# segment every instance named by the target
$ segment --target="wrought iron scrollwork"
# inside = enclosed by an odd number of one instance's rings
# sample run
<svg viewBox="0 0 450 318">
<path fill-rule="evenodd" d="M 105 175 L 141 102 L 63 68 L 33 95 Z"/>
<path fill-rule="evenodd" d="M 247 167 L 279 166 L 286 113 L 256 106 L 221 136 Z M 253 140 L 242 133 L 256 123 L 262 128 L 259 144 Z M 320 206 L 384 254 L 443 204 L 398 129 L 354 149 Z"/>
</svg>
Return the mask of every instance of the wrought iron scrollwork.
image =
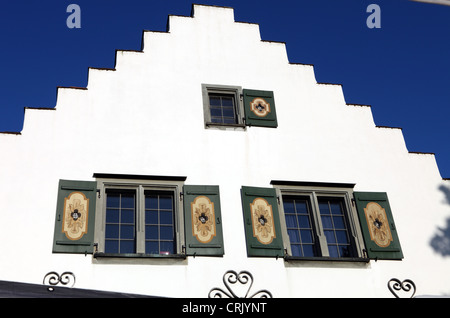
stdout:
<svg viewBox="0 0 450 318">
<path fill-rule="evenodd" d="M 223 277 L 223 282 L 227 290 L 227 291 L 220 288 L 215 288 L 211 289 L 208 295 L 209 298 L 221 298 L 225 297 L 232 298 L 272 298 L 272 294 L 266 290 L 261 290 L 249 296 L 250 291 L 253 284 L 253 278 L 252 274 L 247 271 L 242 271 L 238 273 L 232 270 L 228 270 Z M 245 295 L 242 297 L 238 296 L 232 289 L 230 285 L 235 285 L 233 284 L 239 283 L 244 286 L 248 285 Z"/>
<path fill-rule="evenodd" d="M 45 285 L 51 285 L 47 288 L 49 292 L 54 290 L 54 288 L 50 286 L 56 286 L 59 284 L 70 287 L 73 287 L 75 284 L 75 275 L 71 272 L 65 272 L 60 275 L 56 272 L 53 271 L 46 274 L 44 278 L 43 283 Z"/>
<path fill-rule="evenodd" d="M 416 287 L 413 281 L 408 279 L 401 281 L 399 279 L 393 278 L 388 282 L 388 287 L 390 291 L 396 298 L 400 298 L 399 294 L 395 291 L 400 291 L 402 290 L 408 294 L 410 298 L 414 297 L 416 291 Z"/>
</svg>

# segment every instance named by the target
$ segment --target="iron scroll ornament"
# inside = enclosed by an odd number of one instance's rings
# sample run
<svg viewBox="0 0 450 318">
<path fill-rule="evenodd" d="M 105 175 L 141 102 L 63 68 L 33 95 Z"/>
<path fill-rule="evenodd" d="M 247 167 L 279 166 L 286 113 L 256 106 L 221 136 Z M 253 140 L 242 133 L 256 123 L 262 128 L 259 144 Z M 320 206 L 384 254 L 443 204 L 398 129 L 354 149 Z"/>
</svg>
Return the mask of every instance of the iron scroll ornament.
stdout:
<svg viewBox="0 0 450 318">
<path fill-rule="evenodd" d="M 75 275 L 71 272 L 65 272 L 60 275 L 56 272 L 53 271 L 46 274 L 44 278 L 43 283 L 45 285 L 51 285 L 46 289 L 51 292 L 54 291 L 54 288 L 50 286 L 56 286 L 59 284 L 63 285 L 67 285 L 71 284 L 71 285 L 67 287 L 73 287 L 75 284 Z"/>
<path fill-rule="evenodd" d="M 400 298 L 399 293 L 398 295 L 396 291 L 400 291 L 402 290 L 407 293 L 411 293 L 410 298 L 413 298 L 416 292 L 416 287 L 413 281 L 408 279 L 403 280 L 405 281 L 400 281 L 399 279 L 393 278 L 392 279 L 388 281 L 388 288 L 393 295 L 397 298 Z"/>
<path fill-rule="evenodd" d="M 209 298 L 221 298 L 225 297 L 232 298 L 273 298 L 272 294 L 266 290 L 261 290 L 249 296 L 249 293 L 253 284 L 253 277 L 251 273 L 247 271 L 242 271 L 237 273 L 231 269 L 224 274 L 223 278 L 223 282 L 228 292 L 220 288 L 215 288 L 211 289 L 208 295 Z M 239 283 L 243 285 L 249 284 L 246 292 L 244 297 L 239 297 L 232 289 L 230 285 L 233 285 L 239 282 Z"/>
</svg>

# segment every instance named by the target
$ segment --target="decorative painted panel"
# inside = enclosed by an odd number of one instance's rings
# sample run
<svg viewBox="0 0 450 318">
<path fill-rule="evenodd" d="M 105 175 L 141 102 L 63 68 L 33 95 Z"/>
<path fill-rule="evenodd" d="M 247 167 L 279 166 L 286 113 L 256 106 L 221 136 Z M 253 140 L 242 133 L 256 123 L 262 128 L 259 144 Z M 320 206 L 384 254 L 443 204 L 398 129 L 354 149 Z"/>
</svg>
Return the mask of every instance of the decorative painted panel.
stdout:
<svg viewBox="0 0 450 318">
<path fill-rule="evenodd" d="M 386 192 L 354 192 L 355 201 L 360 223 L 368 258 L 375 259 L 382 259 L 399 260 L 403 259 L 403 255 L 395 224 Z"/>
<path fill-rule="evenodd" d="M 389 228 L 389 224 L 386 213 L 385 209 L 381 207 L 378 203 L 374 202 L 369 202 L 364 209 L 366 220 L 369 227 L 370 236 L 372 241 L 377 245 L 381 247 L 388 247 L 393 240 L 391 232 Z"/>
<path fill-rule="evenodd" d="M 216 235 L 215 217 L 214 204 L 208 197 L 204 196 L 197 196 L 191 204 L 192 224 L 192 235 L 197 238 L 198 241 L 202 243 L 209 243 Z"/>
<path fill-rule="evenodd" d="M 280 227 L 280 219 L 278 211 L 278 202 L 274 188 L 269 188 L 251 187 L 243 186 L 241 190 L 241 194 L 247 250 L 247 255 L 251 257 L 284 257 L 284 249 Z"/>
<path fill-rule="evenodd" d="M 271 243 L 276 236 L 274 222 L 272 206 L 263 198 L 256 198 L 250 205 L 251 212 L 252 218 L 253 236 L 262 244 L 266 245 Z"/>
<path fill-rule="evenodd" d="M 89 199 L 81 192 L 71 192 L 64 200 L 63 223 L 62 230 L 65 234 L 68 239 L 73 240 L 78 240 L 83 237 L 83 235 L 87 233 L 88 225 Z"/>
<path fill-rule="evenodd" d="M 219 186 L 189 185 L 183 186 L 183 198 L 186 247 L 186 254 L 196 256 L 223 256 L 224 250 L 221 216 Z"/>
<path fill-rule="evenodd" d="M 97 195 L 97 183 L 94 181 L 85 181 L 59 180 L 54 233 L 53 253 L 93 253 L 93 249 L 95 213 Z"/>
</svg>

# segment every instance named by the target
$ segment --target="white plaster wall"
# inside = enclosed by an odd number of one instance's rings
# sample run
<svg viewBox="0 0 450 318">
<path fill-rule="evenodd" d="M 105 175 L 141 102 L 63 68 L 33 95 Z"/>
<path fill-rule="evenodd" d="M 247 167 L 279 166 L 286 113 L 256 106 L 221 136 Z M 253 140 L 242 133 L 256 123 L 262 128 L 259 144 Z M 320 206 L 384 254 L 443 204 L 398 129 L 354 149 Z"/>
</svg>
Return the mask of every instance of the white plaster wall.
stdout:
<svg viewBox="0 0 450 318">
<path fill-rule="evenodd" d="M 370 106 L 347 105 L 340 85 L 317 84 L 312 65 L 289 64 L 284 43 L 261 41 L 258 25 L 234 22 L 233 9 L 195 5 L 193 17 L 171 16 L 169 33 L 144 32 L 143 52 L 118 51 L 115 70 L 90 69 L 87 89 L 59 88 L 56 110 L 26 110 L 22 135 L 0 134 L 0 280 L 41 283 L 44 275 L 51 271 L 73 271 L 78 279 L 75 287 L 177 297 L 206 297 L 212 287 L 222 287 L 222 275 L 229 269 L 250 271 L 256 278 L 252 290 L 269 289 L 275 297 L 392 297 L 385 285 L 390 278 L 411 279 L 417 284 L 419 294 L 450 294 L 449 259 L 435 253 L 429 244 L 440 228 L 445 228 L 450 209 L 440 186 L 450 187 L 449 181 L 442 181 L 433 154 L 409 154 L 400 129 L 378 128 L 373 121 Z M 224 258 L 190 257 L 185 262 L 147 261 L 143 264 L 97 264 L 91 256 L 51 254 L 58 179 L 91 180 L 93 173 L 106 173 L 187 176 L 186 184 L 211 184 L 220 186 L 225 252 Z M 309 262 L 287 263 L 281 259 L 247 258 L 239 190 L 242 185 L 270 187 L 270 180 L 279 180 L 356 183 L 356 191 L 382 191 L 388 193 L 405 259 L 401 261 L 372 261 L 368 264 Z M 252 127 L 243 131 L 204 129 L 201 83 L 241 86 L 245 88 L 274 91 L 279 125 L 276 129 Z"/>
</svg>

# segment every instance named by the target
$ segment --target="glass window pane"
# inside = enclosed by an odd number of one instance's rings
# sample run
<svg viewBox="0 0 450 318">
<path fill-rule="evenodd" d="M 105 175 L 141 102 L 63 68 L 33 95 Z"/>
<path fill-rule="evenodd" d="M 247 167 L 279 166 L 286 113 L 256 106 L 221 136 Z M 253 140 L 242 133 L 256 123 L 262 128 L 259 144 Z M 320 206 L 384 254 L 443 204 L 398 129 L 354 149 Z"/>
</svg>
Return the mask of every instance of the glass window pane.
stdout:
<svg viewBox="0 0 450 318">
<path fill-rule="evenodd" d="M 221 117 L 217 118 L 218 117 L 212 117 L 211 120 L 212 123 L 222 123 L 222 119 Z"/>
<path fill-rule="evenodd" d="M 172 205 L 173 197 L 171 196 L 160 196 L 160 209 L 168 210 L 172 210 Z"/>
<path fill-rule="evenodd" d="M 158 209 L 158 200 L 157 196 L 147 195 L 145 197 L 145 205 L 146 209 Z"/>
<path fill-rule="evenodd" d="M 295 213 L 294 206 L 294 201 L 292 200 L 287 199 L 283 198 L 283 204 L 284 212 L 287 213 Z"/>
<path fill-rule="evenodd" d="M 133 240 L 121 240 L 120 243 L 120 253 L 135 253 L 135 241 Z"/>
<path fill-rule="evenodd" d="M 145 247 L 146 249 L 145 253 L 150 254 L 159 254 L 159 245 L 158 241 L 146 241 Z"/>
<path fill-rule="evenodd" d="M 296 201 L 295 207 L 297 212 L 297 213 L 302 214 L 308 214 L 308 208 L 307 201 Z"/>
<path fill-rule="evenodd" d="M 297 256 L 299 257 L 303 256 L 301 248 L 301 245 L 299 244 L 291 244 L 291 251 L 293 256 Z"/>
<path fill-rule="evenodd" d="M 352 257 L 351 252 L 348 245 L 340 245 L 339 248 L 339 252 L 341 257 Z"/>
<path fill-rule="evenodd" d="M 331 257 L 353 257 L 355 252 L 354 242 L 350 241 L 350 235 L 348 229 L 346 217 L 347 217 L 345 209 L 344 200 L 340 198 L 320 198 L 319 202 L 322 224 L 324 229 L 324 233 L 326 238 L 329 252 Z"/>
<path fill-rule="evenodd" d="M 321 214 L 330 214 L 329 205 L 328 207 L 328 202 L 326 201 L 319 201 L 319 209 Z"/>
<path fill-rule="evenodd" d="M 105 233 L 105 238 L 119 238 L 119 225 L 117 224 L 106 224 Z"/>
<path fill-rule="evenodd" d="M 160 254 L 175 254 L 174 243 L 169 241 L 170 242 L 161 242 L 160 247 Z"/>
<path fill-rule="evenodd" d="M 224 96 L 226 97 L 222 97 L 222 106 L 227 107 L 233 107 L 233 102 L 234 98 L 230 96 L 231 97 Z"/>
<path fill-rule="evenodd" d="M 106 192 L 107 198 L 106 199 L 108 208 L 106 210 L 105 235 L 105 252 L 110 253 L 135 253 L 135 212 L 135 191 L 123 190 L 107 190 Z M 112 208 L 113 205 L 116 208 Z"/>
<path fill-rule="evenodd" d="M 336 243 L 335 234 L 334 236 L 334 231 L 326 230 L 328 231 L 324 231 L 325 236 L 328 244 Z"/>
<path fill-rule="evenodd" d="M 343 230 L 339 230 L 341 231 L 336 231 L 336 234 L 337 242 L 341 244 L 348 244 L 347 231 Z"/>
<path fill-rule="evenodd" d="M 221 101 L 220 97 L 210 96 L 210 105 L 213 106 L 221 106 Z"/>
<path fill-rule="evenodd" d="M 148 224 L 158 224 L 158 214 L 157 210 L 146 210 L 145 215 L 145 223 Z"/>
<path fill-rule="evenodd" d="M 134 223 L 134 214 L 135 214 L 134 210 L 122 210 L 121 213 L 121 223 L 135 224 Z"/>
<path fill-rule="evenodd" d="M 223 108 L 223 116 L 225 117 L 234 118 L 234 109 L 232 108 Z"/>
<path fill-rule="evenodd" d="M 341 216 L 334 216 L 333 219 L 334 227 L 337 229 L 346 229 L 344 218 Z"/>
<path fill-rule="evenodd" d="M 106 222 L 109 223 L 118 223 L 119 221 L 119 209 L 106 209 Z"/>
<path fill-rule="evenodd" d="M 286 224 L 291 245 L 291 252 L 293 256 L 319 256 L 319 249 L 316 245 L 315 234 L 314 229 L 312 224 L 309 198 L 297 196 L 283 196 L 283 208 L 284 208 Z"/>
<path fill-rule="evenodd" d="M 304 254 L 303 256 L 307 257 L 311 257 L 315 256 L 314 246 L 312 245 L 305 245 L 304 243 L 303 248 L 303 254 Z"/>
<path fill-rule="evenodd" d="M 302 230 L 301 233 L 301 239 L 303 244 L 308 243 L 313 243 L 313 239 L 310 231 L 306 230 Z"/>
<path fill-rule="evenodd" d="M 119 251 L 119 241 L 117 240 L 106 240 L 105 243 L 105 253 L 118 253 Z"/>
<path fill-rule="evenodd" d="M 158 226 L 145 226 L 146 230 L 145 235 L 146 239 L 152 239 L 157 240 L 159 237 L 159 233 Z"/>
<path fill-rule="evenodd" d="M 338 252 L 337 246 L 333 245 L 329 245 L 328 248 L 330 256 L 331 257 L 339 257 L 339 253 Z"/>
<path fill-rule="evenodd" d="M 236 115 L 235 117 L 236 112 L 234 98 L 234 96 L 229 94 L 210 94 L 209 105 L 211 118 L 211 122 L 216 123 L 221 123 L 236 124 L 237 122 Z"/>
<path fill-rule="evenodd" d="M 322 225 L 324 229 L 331 229 L 333 228 L 333 224 L 332 220 L 330 216 L 323 216 L 323 214 L 321 218 L 322 222 Z"/>
<path fill-rule="evenodd" d="M 120 230 L 120 238 L 123 239 L 134 239 L 134 225 L 121 225 Z"/>
<path fill-rule="evenodd" d="M 160 224 L 173 224 L 173 213 L 171 212 L 161 211 L 160 214 Z"/>
<path fill-rule="evenodd" d="M 127 195 L 122 195 L 121 200 L 121 208 L 129 208 L 134 209 L 134 202 L 135 196 L 130 194 L 125 194 Z"/>
<path fill-rule="evenodd" d="M 163 240 L 173 240 L 173 227 L 169 226 L 161 226 L 160 231 L 160 239 Z"/>
<path fill-rule="evenodd" d="M 224 117 L 222 121 L 222 123 L 229 124 L 235 124 L 236 122 L 235 118 L 225 117 Z"/>
<path fill-rule="evenodd" d="M 212 108 L 211 106 L 211 117 L 221 117 L 222 115 L 222 109 L 220 108 Z"/>
<path fill-rule="evenodd" d="M 309 216 L 305 215 L 301 215 L 297 217 L 299 218 L 298 219 L 299 227 L 303 229 L 309 229 L 311 228 L 310 219 L 309 221 Z"/>
<path fill-rule="evenodd" d="M 342 214 L 341 203 L 336 201 L 332 201 L 331 203 L 330 201 L 330 205 L 331 213 L 334 214 Z"/>
<path fill-rule="evenodd" d="M 294 214 L 285 214 L 286 222 L 286 226 L 289 228 L 295 228 L 297 227 L 297 223 L 296 218 Z"/>
<path fill-rule="evenodd" d="M 118 209 L 120 202 L 120 197 L 121 196 L 117 195 L 108 194 L 106 202 L 106 206 L 109 207 L 117 207 Z"/>
<path fill-rule="evenodd" d="M 151 254 L 159 254 L 174 253 L 175 249 L 173 247 L 175 243 L 174 235 L 174 193 L 170 191 L 154 191 L 148 190 L 144 192 L 146 197 L 151 197 L 153 201 L 145 201 L 151 204 L 151 210 L 146 205 L 145 222 L 145 239 L 146 253 Z M 165 242 L 170 242 L 168 246 Z"/>
<path fill-rule="evenodd" d="M 298 230 L 288 230 L 288 233 L 290 240 L 291 243 L 299 243 L 300 241 L 300 236 Z"/>
</svg>

